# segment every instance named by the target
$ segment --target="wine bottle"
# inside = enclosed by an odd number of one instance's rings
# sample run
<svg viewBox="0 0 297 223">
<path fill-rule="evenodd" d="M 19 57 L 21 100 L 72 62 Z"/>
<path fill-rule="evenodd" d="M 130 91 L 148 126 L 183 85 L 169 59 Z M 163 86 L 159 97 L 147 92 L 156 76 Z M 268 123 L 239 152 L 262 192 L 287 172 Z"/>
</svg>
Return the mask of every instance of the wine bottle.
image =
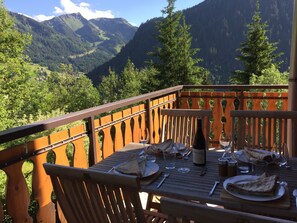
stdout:
<svg viewBox="0 0 297 223">
<path fill-rule="evenodd" d="M 198 166 L 202 166 L 206 165 L 206 147 L 205 138 L 203 134 L 202 123 L 202 119 L 198 119 L 197 121 L 198 123 L 196 133 L 193 144 L 193 163 Z"/>
</svg>

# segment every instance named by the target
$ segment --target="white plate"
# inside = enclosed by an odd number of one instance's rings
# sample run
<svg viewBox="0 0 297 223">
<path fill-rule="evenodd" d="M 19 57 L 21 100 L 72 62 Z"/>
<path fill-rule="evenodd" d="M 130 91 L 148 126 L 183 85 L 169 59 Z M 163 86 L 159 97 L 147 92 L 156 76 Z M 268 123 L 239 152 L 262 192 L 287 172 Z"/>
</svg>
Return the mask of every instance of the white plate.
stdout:
<svg viewBox="0 0 297 223">
<path fill-rule="evenodd" d="M 270 201 L 278 199 L 282 197 L 285 193 L 285 189 L 283 185 L 277 185 L 277 190 L 275 195 L 273 196 L 256 196 L 240 194 L 232 191 L 230 191 L 227 189 L 227 185 L 230 183 L 235 183 L 240 181 L 243 182 L 247 182 L 252 180 L 256 180 L 259 176 L 249 175 L 238 175 L 240 176 L 236 176 L 226 179 L 223 184 L 224 189 L 230 194 L 234 196 L 245 200 L 256 201 Z"/>
<path fill-rule="evenodd" d="M 159 171 L 159 167 L 158 164 L 157 164 L 153 162 L 148 161 L 146 162 L 146 166 L 143 176 L 141 178 L 149 177 L 150 176 L 158 172 Z M 123 163 L 119 164 L 112 170 L 116 173 L 119 174 L 124 174 L 122 173 L 121 173 L 115 169 L 118 166 L 123 165 L 121 164 Z"/>
</svg>

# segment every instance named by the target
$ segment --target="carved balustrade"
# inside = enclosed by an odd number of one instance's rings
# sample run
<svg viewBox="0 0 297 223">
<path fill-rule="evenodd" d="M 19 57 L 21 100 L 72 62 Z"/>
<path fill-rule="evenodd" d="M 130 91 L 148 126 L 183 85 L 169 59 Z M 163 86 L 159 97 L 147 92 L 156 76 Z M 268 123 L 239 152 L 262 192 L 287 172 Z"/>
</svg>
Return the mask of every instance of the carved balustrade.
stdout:
<svg viewBox="0 0 297 223">
<path fill-rule="evenodd" d="M 45 161 L 59 164 L 85 168 L 101 160 L 131 142 L 139 142 L 140 138 L 148 134 L 149 142 L 154 143 L 159 142 L 162 127 L 160 109 L 165 108 L 190 108 L 210 109 L 214 112 L 211 122 L 211 132 L 210 142 L 213 146 L 217 146 L 219 136 L 222 130 L 231 132 L 231 120 L 229 114 L 230 110 L 245 110 L 249 109 L 260 110 L 287 110 L 287 92 L 276 92 L 281 89 L 286 90 L 288 86 L 177 86 L 166 89 L 107 104 L 24 126 L 0 132 L 0 143 L 4 146 L 11 141 L 22 138 L 26 142 L 15 146 L 9 146 L 0 152 L 1 179 L 6 178 L 6 184 L 1 186 L 1 193 L 5 193 L 5 199 L 0 202 L 0 219 L 5 222 L 10 217 L 15 222 L 41 222 L 56 222 L 56 212 L 62 222 L 64 218 L 62 213 L 55 203 L 50 178 L 46 175 L 42 165 Z M 261 90 L 272 88 L 275 92 L 265 92 Z M 31 209 L 38 211 L 33 214 Z M 27 140 L 23 138 L 31 136 Z M 35 134 L 44 135 L 39 137 Z M 262 91 L 252 91 L 256 89 Z"/>
</svg>

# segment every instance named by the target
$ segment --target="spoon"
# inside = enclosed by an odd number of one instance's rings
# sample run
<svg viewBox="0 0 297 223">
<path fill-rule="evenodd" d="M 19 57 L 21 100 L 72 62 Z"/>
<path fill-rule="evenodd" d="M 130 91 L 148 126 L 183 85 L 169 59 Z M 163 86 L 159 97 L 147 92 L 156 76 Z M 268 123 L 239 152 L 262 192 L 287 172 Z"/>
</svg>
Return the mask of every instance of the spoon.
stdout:
<svg viewBox="0 0 297 223">
<path fill-rule="evenodd" d="M 296 206 L 297 208 L 297 189 L 294 189 L 293 191 L 293 195 L 295 198 Z"/>
</svg>

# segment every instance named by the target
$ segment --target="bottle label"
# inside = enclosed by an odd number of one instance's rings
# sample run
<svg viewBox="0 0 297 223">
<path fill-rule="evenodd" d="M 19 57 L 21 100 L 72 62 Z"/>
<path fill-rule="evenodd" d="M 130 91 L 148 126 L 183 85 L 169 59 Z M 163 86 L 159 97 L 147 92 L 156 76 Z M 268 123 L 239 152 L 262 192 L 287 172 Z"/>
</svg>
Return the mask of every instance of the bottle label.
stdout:
<svg viewBox="0 0 297 223">
<path fill-rule="evenodd" d="M 206 163 L 205 158 L 205 152 L 207 151 L 203 150 L 193 149 L 193 163 L 199 165 L 204 165 Z"/>
</svg>

